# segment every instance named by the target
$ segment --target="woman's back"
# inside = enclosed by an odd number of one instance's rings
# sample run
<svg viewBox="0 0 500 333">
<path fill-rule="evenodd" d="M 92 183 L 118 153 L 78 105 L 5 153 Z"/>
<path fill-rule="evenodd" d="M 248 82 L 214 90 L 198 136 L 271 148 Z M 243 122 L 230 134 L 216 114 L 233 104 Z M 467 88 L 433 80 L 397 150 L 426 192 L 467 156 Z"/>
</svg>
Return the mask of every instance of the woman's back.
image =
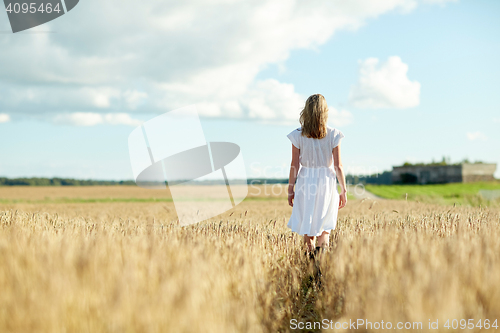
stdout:
<svg viewBox="0 0 500 333">
<path fill-rule="evenodd" d="M 320 139 L 310 138 L 302 135 L 301 128 L 298 128 L 290 133 L 288 136 L 291 141 L 300 151 L 300 156 L 299 160 L 301 166 L 309 168 L 331 167 L 333 163 L 333 156 L 332 151 L 339 143 L 344 136 L 338 129 L 327 126 L 327 133 L 325 137 Z"/>
<path fill-rule="evenodd" d="M 329 234 L 336 227 L 338 210 L 343 207 L 347 201 L 345 179 L 340 154 L 340 142 L 344 135 L 338 129 L 327 126 L 328 116 L 328 107 L 324 96 L 320 94 L 314 94 L 307 99 L 299 117 L 300 127 L 286 135 L 292 143 L 292 157 L 288 189 L 288 204 L 293 207 L 290 219 L 287 225 L 292 231 L 304 236 L 305 241 L 310 251 L 314 249 L 315 237 L 318 237 L 319 247 L 328 246 Z M 337 188 L 337 177 L 341 188 L 341 194 Z M 323 137 L 320 139 L 315 139 L 311 137 Z M 302 135 L 307 133 L 311 138 Z"/>
</svg>

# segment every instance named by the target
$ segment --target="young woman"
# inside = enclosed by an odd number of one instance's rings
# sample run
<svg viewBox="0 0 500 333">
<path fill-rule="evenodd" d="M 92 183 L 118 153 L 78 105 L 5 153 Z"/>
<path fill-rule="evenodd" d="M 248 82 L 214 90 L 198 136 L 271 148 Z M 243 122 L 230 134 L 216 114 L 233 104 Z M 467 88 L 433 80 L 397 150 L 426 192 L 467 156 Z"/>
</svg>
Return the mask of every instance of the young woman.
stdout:
<svg viewBox="0 0 500 333">
<path fill-rule="evenodd" d="M 328 246 L 330 231 L 336 227 L 338 209 L 343 208 L 347 203 L 345 179 L 340 154 L 340 140 L 345 136 L 338 129 L 327 126 L 328 110 L 325 98 L 320 94 L 314 94 L 308 98 L 303 109 L 300 114 L 300 122 L 301 126 L 287 135 L 292 143 L 292 160 L 290 170 L 288 190 L 288 204 L 293 207 L 291 216 L 287 226 L 294 232 L 304 236 L 304 240 L 310 254 L 313 250 L 317 252 Z M 337 178 L 341 189 L 340 195 L 337 189 Z M 315 250 L 315 238 L 318 237 L 318 243 Z"/>
</svg>

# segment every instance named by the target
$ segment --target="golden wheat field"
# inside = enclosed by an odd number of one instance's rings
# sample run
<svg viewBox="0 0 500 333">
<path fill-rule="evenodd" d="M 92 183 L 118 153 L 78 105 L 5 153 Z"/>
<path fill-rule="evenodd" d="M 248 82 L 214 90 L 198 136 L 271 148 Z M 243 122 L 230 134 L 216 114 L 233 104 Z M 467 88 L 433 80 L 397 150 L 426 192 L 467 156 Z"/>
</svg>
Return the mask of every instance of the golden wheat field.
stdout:
<svg viewBox="0 0 500 333">
<path fill-rule="evenodd" d="M 315 264 L 305 256 L 301 237 L 291 233 L 286 224 L 291 213 L 284 190 L 277 187 L 253 187 L 247 199 L 230 211 L 204 222 L 184 227 L 179 225 L 168 191 L 154 191 L 122 186 L 116 187 L 0 187 L 0 332 L 117 332 L 269 332 L 310 331 L 355 332 L 497 332 L 500 318 L 500 209 L 491 207 L 445 206 L 414 202 L 382 200 L 350 200 L 340 212 L 336 230 L 331 234 L 330 247 L 316 263 L 322 271 L 322 289 L 314 283 Z"/>
</svg>

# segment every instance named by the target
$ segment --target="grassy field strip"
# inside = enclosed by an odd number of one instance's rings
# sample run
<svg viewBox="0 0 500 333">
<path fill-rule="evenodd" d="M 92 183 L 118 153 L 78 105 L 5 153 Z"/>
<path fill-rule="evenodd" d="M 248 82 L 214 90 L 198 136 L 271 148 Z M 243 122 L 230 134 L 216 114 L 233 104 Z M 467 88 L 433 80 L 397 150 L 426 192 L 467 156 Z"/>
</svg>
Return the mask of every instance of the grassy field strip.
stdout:
<svg viewBox="0 0 500 333">
<path fill-rule="evenodd" d="M 23 203 L 38 204 L 59 204 L 82 203 L 139 203 L 162 202 L 173 202 L 172 196 L 167 187 L 165 190 L 153 190 L 145 189 L 135 186 L 63 186 L 59 187 L 53 186 L 46 187 L 10 186 L 8 187 L 0 187 L 0 204 L 19 204 Z M 176 198 L 176 200 L 183 201 L 198 201 L 227 200 L 227 190 L 224 198 L 224 193 L 221 189 L 226 190 L 226 186 L 184 186 L 183 197 Z M 243 200 L 282 200 L 287 201 L 287 185 L 279 184 L 273 184 L 271 185 L 252 185 L 248 186 L 248 196 Z M 348 193 L 348 200 L 355 200 L 354 196 Z M 235 187 L 242 187 L 238 185 Z"/>
<path fill-rule="evenodd" d="M 378 196 L 388 199 L 405 200 L 445 204 L 461 204 L 479 207 L 479 205 L 491 205 L 496 206 L 500 205 L 500 199 L 498 198 L 489 200 L 480 194 L 481 190 L 500 190 L 500 182 L 478 182 L 476 183 L 457 183 L 441 184 L 419 185 L 365 185 L 366 190 Z"/>
<path fill-rule="evenodd" d="M 84 198 L 64 198 L 52 199 L 48 198 L 43 200 L 15 199 L 0 199 L 0 204 L 15 204 L 19 203 L 40 204 L 56 204 L 79 203 L 135 203 L 168 202 L 173 202 L 173 198 L 98 198 L 94 199 Z M 278 197 L 271 197 L 267 198 L 261 197 L 248 197 L 243 200 L 247 201 L 258 200 L 264 201 L 271 200 L 284 200 L 284 198 Z M 176 201 L 223 201 L 227 199 L 216 199 L 202 198 L 192 199 L 180 198 L 176 198 Z"/>
</svg>

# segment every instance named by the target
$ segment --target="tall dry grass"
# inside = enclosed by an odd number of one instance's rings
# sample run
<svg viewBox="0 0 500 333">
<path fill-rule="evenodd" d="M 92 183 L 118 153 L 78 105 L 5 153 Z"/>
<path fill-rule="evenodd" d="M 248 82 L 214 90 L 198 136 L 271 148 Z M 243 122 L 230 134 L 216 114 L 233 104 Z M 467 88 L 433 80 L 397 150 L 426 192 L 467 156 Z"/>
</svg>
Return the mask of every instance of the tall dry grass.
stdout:
<svg viewBox="0 0 500 333">
<path fill-rule="evenodd" d="M 0 332 L 291 332 L 290 320 L 306 321 L 364 319 L 375 321 L 418 321 L 439 320 L 440 329 L 433 332 L 451 332 L 442 327 L 444 319 L 494 319 L 500 317 L 500 211 L 495 208 L 454 207 L 401 201 L 351 201 L 340 211 L 337 229 L 331 234 L 331 247 L 320 260 L 323 290 L 319 289 L 309 280 L 314 268 L 303 254 L 302 240 L 285 226 L 292 210 L 284 200 L 248 200 L 229 211 L 208 221 L 185 227 L 178 226 L 173 204 L 169 202 L 91 203 L 13 203 L 0 205 Z M 338 331 L 368 332 L 381 330 L 347 330 Z M 134 196 L 129 192 L 122 197 Z"/>
<path fill-rule="evenodd" d="M 343 217 L 340 227 L 331 234 L 335 240 L 329 254 L 322 259 L 326 284 L 324 292 L 315 304 L 324 318 L 335 318 L 339 321 L 362 319 L 378 322 L 422 322 L 423 330 L 409 330 L 417 332 L 449 332 L 454 330 L 443 327 L 448 320 L 467 321 L 471 318 L 474 325 L 487 319 L 500 325 L 500 215 L 498 209 L 447 206 L 387 201 L 371 212 L 367 205 Z M 439 330 L 429 330 L 429 320 L 439 322 Z M 477 326 L 467 332 L 482 331 Z M 482 329 L 486 332 L 499 331 L 493 328 L 486 329 Z"/>
</svg>

